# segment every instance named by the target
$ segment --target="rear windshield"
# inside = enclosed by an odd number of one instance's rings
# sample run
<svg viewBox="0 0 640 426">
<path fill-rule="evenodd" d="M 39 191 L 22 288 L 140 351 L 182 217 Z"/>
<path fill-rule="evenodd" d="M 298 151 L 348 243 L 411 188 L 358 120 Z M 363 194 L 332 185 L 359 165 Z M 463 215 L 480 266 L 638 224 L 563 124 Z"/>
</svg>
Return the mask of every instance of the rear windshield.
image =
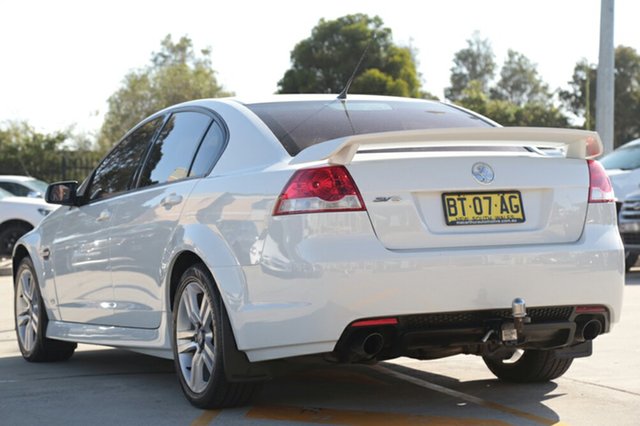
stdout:
<svg viewBox="0 0 640 426">
<path fill-rule="evenodd" d="M 352 135 L 393 131 L 438 128 L 473 127 L 492 127 L 490 123 L 477 116 L 447 105 L 435 102 L 416 100 L 355 100 L 341 101 L 336 99 L 328 101 L 303 101 L 260 103 L 245 105 L 250 109 L 267 125 L 291 156 L 295 156 L 302 150 L 310 146 L 329 140 Z"/>
</svg>

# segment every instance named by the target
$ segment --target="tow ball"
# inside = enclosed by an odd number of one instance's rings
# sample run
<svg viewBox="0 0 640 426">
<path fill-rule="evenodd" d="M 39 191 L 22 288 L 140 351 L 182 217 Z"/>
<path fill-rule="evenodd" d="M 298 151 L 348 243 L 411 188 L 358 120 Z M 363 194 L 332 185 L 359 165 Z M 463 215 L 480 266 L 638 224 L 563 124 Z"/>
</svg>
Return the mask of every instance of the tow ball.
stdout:
<svg viewBox="0 0 640 426">
<path fill-rule="evenodd" d="M 531 318 L 527 316 L 525 301 L 521 298 L 515 298 L 512 302 L 512 315 L 513 321 L 506 320 L 501 323 L 499 329 L 500 340 L 506 345 L 516 345 L 518 342 L 518 336 L 524 331 L 524 325 L 531 322 Z M 482 340 L 485 344 L 489 339 L 496 331 L 496 330 L 492 328 L 485 335 Z"/>
</svg>

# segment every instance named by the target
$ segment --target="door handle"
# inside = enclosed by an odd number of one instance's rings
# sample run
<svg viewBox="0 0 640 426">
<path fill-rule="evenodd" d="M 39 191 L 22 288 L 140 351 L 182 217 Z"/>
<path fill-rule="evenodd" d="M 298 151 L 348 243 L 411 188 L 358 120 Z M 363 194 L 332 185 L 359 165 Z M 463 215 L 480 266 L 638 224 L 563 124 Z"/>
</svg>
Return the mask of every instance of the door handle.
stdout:
<svg viewBox="0 0 640 426">
<path fill-rule="evenodd" d="M 111 212 L 108 210 L 103 210 L 99 215 L 96 220 L 98 222 L 103 222 L 109 220 L 111 217 Z"/>
<path fill-rule="evenodd" d="M 183 198 L 182 196 L 174 193 L 172 193 L 161 200 L 160 205 L 168 209 L 182 202 Z"/>
</svg>

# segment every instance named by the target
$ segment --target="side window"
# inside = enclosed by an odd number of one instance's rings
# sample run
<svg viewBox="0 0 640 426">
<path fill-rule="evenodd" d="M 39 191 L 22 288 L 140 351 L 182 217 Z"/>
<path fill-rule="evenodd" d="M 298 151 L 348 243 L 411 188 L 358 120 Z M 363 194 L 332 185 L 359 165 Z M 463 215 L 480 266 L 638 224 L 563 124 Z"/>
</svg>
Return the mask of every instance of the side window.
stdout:
<svg viewBox="0 0 640 426">
<path fill-rule="evenodd" d="M 219 124 L 214 121 L 208 131 L 199 148 L 189 174 L 189 176 L 203 176 L 208 173 L 212 166 L 218 159 L 224 147 L 225 139 L 225 133 Z"/>
<path fill-rule="evenodd" d="M 149 153 L 144 167 L 140 177 L 139 186 L 141 187 L 178 180 L 188 176 L 190 165 L 201 140 L 212 119 L 206 114 L 195 112 L 179 112 L 172 115 L 163 128 Z"/>
<path fill-rule="evenodd" d="M 6 190 L 12 193 L 13 195 L 18 196 L 27 196 L 30 192 L 29 188 L 26 187 L 19 184 L 14 183 L 10 182 L 2 182 L 0 185 L 1 188 Z"/>
<path fill-rule="evenodd" d="M 131 184 L 135 173 L 140 163 L 143 159 L 148 146 L 154 135 L 162 123 L 162 116 L 145 124 L 127 137 L 117 145 L 101 163 L 97 168 L 87 193 L 90 200 L 107 198 L 118 194 L 128 190 Z"/>
</svg>

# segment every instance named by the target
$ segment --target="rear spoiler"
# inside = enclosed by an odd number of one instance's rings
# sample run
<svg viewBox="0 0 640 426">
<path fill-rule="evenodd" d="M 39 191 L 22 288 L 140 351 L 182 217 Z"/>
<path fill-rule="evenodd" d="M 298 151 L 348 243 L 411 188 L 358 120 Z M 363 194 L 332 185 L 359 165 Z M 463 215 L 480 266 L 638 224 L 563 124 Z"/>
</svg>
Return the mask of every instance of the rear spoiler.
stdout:
<svg viewBox="0 0 640 426">
<path fill-rule="evenodd" d="M 400 131 L 357 135 L 331 140 L 311 146 L 303 150 L 291 160 L 291 165 L 319 161 L 325 161 L 331 164 L 342 165 L 349 164 L 360 148 L 411 148 L 433 146 L 455 147 L 475 145 L 482 146 L 503 146 L 561 148 L 566 148 L 566 158 L 579 159 L 590 159 L 599 156 L 603 150 L 601 141 L 597 132 L 571 129 L 520 127 L 498 127 L 494 128 L 454 128 Z"/>
</svg>

